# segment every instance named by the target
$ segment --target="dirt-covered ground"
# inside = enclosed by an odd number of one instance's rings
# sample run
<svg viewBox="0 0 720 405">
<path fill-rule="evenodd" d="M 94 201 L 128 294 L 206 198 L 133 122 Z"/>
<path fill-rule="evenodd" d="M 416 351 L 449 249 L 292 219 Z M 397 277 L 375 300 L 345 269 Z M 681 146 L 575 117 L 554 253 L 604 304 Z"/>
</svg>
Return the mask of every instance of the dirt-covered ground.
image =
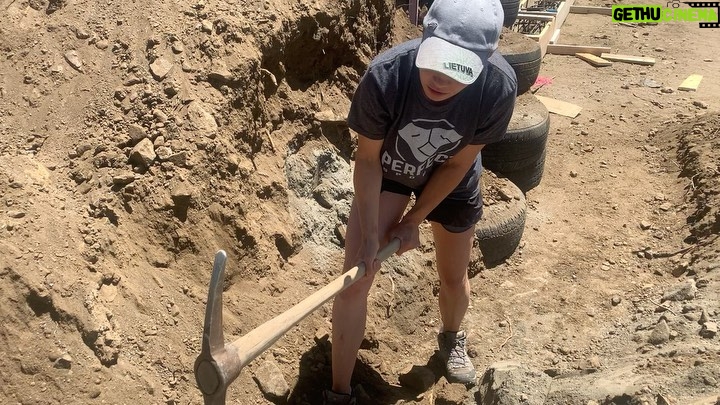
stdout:
<svg viewBox="0 0 720 405">
<path fill-rule="evenodd" d="M 200 404 L 192 366 L 200 350 L 207 291 L 214 255 L 220 248 L 228 253 L 223 312 L 225 340 L 232 341 L 300 301 L 337 276 L 342 258 L 342 238 L 352 196 L 351 173 L 353 141 L 343 122 L 354 87 L 374 54 L 418 34 L 399 5 L 385 1 L 219 1 L 97 2 L 74 0 L 0 0 L 0 404 Z M 426 237 L 422 249 L 388 260 L 371 293 L 370 317 L 355 376 L 359 391 L 370 404 L 591 404 L 714 405 L 720 394 L 720 239 L 720 79 L 718 31 L 687 23 L 632 26 L 613 24 L 608 16 L 571 14 L 563 26 L 559 43 L 610 46 L 615 53 L 655 57 L 655 66 L 622 64 L 597 69 L 571 56 L 546 55 L 540 75 L 551 80 L 535 93 L 580 105 L 583 109 L 575 119 L 552 114 L 545 170 L 541 185 L 527 193 L 528 213 L 521 245 L 507 262 L 487 269 L 479 259 L 472 264 L 473 301 L 465 322 L 476 368 L 504 375 L 507 380 L 470 389 L 445 383 L 434 361 L 435 335 L 439 325 L 431 239 Z M 319 404 L 321 390 L 330 386 L 328 302 L 242 371 L 227 393 L 228 404 L 284 403 L 276 394 L 295 404 Z M 398 381 L 413 365 L 435 370 L 434 383 L 421 394 Z M 689 74 L 704 75 L 696 93 L 676 89 Z"/>
</svg>

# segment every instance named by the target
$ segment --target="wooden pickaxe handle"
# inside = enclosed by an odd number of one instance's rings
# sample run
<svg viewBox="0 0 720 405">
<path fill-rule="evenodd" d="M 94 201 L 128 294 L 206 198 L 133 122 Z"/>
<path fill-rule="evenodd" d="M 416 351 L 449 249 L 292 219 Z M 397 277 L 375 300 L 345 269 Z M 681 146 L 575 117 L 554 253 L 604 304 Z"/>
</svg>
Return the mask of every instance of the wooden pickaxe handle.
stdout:
<svg viewBox="0 0 720 405">
<path fill-rule="evenodd" d="M 365 267 L 362 263 L 352 268 L 322 288 L 281 314 L 259 326 L 231 343 L 225 344 L 222 329 L 222 288 L 225 264 L 227 257 L 224 251 L 220 251 L 216 254 L 207 305 L 203 336 L 202 350 L 195 363 L 195 375 L 198 386 L 203 394 L 205 405 L 224 405 L 227 387 L 236 379 L 242 368 L 267 349 L 288 331 L 312 312 L 344 290 L 365 275 Z M 400 240 L 396 238 L 378 252 L 377 259 L 382 262 L 399 250 Z"/>
</svg>

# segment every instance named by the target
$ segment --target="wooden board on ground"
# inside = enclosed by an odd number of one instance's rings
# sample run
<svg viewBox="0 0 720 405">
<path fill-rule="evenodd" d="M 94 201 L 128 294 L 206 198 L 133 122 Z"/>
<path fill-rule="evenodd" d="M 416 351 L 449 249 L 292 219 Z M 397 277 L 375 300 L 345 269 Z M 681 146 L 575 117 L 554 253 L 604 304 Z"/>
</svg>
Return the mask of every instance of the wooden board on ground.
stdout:
<svg viewBox="0 0 720 405">
<path fill-rule="evenodd" d="M 578 58 L 583 60 L 596 67 L 602 67 L 611 66 L 612 62 L 604 59 L 595 55 L 587 53 L 577 53 L 574 55 Z"/>
<path fill-rule="evenodd" d="M 535 97 L 545 105 L 549 112 L 569 117 L 574 118 L 579 114 L 582 109 L 583 108 L 574 104 L 543 96 L 535 95 Z"/>
<path fill-rule="evenodd" d="M 612 8 L 608 7 L 588 6 L 570 6 L 570 12 L 577 14 L 597 14 L 611 16 L 612 14 Z"/>
<path fill-rule="evenodd" d="M 611 47 L 592 46 L 570 45 L 555 44 L 551 44 L 547 46 L 547 53 L 551 54 L 562 55 L 574 55 L 578 53 L 587 53 L 599 56 L 604 53 L 608 53 L 611 51 Z"/>
<path fill-rule="evenodd" d="M 627 55 L 606 53 L 601 53 L 600 57 L 607 60 L 615 62 L 621 62 L 634 64 L 645 65 L 655 65 L 655 58 Z"/>
<path fill-rule="evenodd" d="M 702 75 L 696 74 L 692 74 L 686 78 L 678 88 L 678 90 L 687 91 L 696 91 L 703 77 Z"/>
</svg>

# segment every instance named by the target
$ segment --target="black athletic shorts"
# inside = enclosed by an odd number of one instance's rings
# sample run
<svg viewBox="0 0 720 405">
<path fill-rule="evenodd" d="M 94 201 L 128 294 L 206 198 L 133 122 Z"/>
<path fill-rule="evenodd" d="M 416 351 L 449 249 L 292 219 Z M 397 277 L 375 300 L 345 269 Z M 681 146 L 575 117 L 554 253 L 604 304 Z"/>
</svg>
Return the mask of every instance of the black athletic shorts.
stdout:
<svg viewBox="0 0 720 405">
<path fill-rule="evenodd" d="M 482 196 L 479 192 L 475 198 L 459 200 L 459 199 L 446 198 L 434 209 L 430 213 L 426 218 L 429 221 L 440 223 L 447 231 L 455 233 L 460 233 L 469 229 L 477 223 L 482 217 Z M 382 183 L 381 190 L 403 195 L 410 196 L 414 193 L 417 199 L 421 195 L 422 190 L 414 189 L 394 181 L 383 178 Z"/>
</svg>

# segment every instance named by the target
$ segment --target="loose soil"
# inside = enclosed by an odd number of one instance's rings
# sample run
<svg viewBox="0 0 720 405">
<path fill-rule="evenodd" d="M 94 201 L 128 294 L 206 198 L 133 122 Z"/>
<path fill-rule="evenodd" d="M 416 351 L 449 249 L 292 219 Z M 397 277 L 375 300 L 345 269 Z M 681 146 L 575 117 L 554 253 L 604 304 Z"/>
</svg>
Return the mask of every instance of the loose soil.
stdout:
<svg viewBox="0 0 720 405">
<path fill-rule="evenodd" d="M 215 252 L 225 250 L 228 255 L 223 304 L 225 341 L 232 341 L 284 311 L 337 276 L 341 266 L 344 229 L 352 196 L 351 172 L 354 142 L 343 122 L 354 88 L 372 57 L 392 45 L 419 35 L 400 6 L 379 0 L 344 2 L 223 1 L 93 2 L 70 0 L 0 0 L 0 324 L 0 402 L 11 404 L 201 404 L 203 399 L 195 384 L 192 366 L 199 352 L 209 279 Z M 717 32 L 691 23 L 627 26 L 611 23 L 609 16 L 570 14 L 562 28 L 560 43 L 607 46 L 617 53 L 656 58 L 653 67 L 619 63 L 599 69 L 571 56 L 545 55 L 540 74 L 551 81 L 535 93 L 573 103 L 584 108 L 575 119 L 552 114 L 544 178 L 527 196 L 526 228 L 517 251 L 502 264 L 485 268 L 476 248 L 471 268 L 472 304 L 465 321 L 473 360 L 480 372 L 506 359 L 538 372 L 521 384 L 525 403 L 568 404 L 715 404 L 720 393 L 720 339 L 713 329 L 720 316 L 720 129 Z M 422 247 L 387 261 L 370 294 L 370 316 L 353 383 L 376 404 L 489 403 L 484 391 L 446 383 L 433 359 L 439 322 L 432 241 L 424 225 Z M 329 342 L 330 306 L 327 302 L 244 369 L 228 391 L 228 404 L 281 404 L 266 389 L 268 369 L 278 371 L 289 390 L 288 403 L 319 405 L 321 390 L 330 386 Z M 426 365 L 438 375 L 434 384 L 421 395 L 397 382 L 412 365 Z M 704 76 L 696 93 L 676 90 L 690 73 Z M 541 376 L 553 379 L 538 395 L 531 393 Z"/>
</svg>

